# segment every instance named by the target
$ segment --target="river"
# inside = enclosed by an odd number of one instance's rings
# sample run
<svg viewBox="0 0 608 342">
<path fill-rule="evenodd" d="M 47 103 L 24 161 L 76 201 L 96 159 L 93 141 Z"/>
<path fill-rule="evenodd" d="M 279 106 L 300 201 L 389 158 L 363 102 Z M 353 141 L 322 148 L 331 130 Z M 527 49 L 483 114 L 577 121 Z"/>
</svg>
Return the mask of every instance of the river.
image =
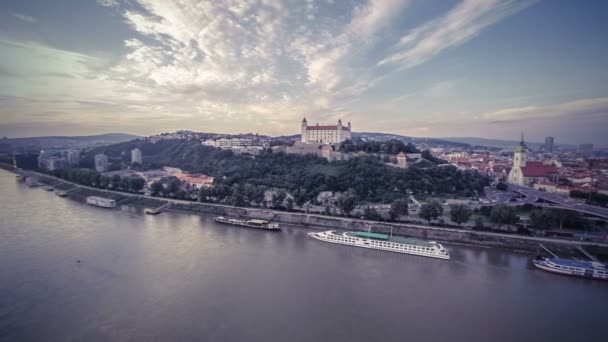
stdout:
<svg viewBox="0 0 608 342">
<path fill-rule="evenodd" d="M 307 228 L 287 227 L 281 232 L 266 232 L 217 224 L 208 216 L 166 212 L 156 216 L 144 215 L 140 208 L 103 209 L 91 207 L 15 181 L 15 174 L 0 169 L 0 340 L 17 341 L 341 341 L 608 341 L 608 331 L 604 326 L 608 304 L 608 282 L 564 277 L 533 269 L 529 261 L 532 255 L 474 247 L 447 245 L 453 259 L 447 261 L 329 244 L 306 237 Z"/>
</svg>

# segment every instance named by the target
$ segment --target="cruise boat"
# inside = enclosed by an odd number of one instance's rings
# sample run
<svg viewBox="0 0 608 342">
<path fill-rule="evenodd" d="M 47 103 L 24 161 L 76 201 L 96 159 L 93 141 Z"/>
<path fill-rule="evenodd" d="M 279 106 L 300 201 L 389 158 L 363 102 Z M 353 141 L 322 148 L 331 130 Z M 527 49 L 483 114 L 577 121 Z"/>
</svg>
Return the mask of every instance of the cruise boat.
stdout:
<svg viewBox="0 0 608 342">
<path fill-rule="evenodd" d="M 368 232 L 352 232 L 350 231 L 342 232 L 331 230 L 320 232 L 308 232 L 309 236 L 318 240 L 332 243 L 387 251 L 435 258 L 444 259 L 450 259 L 448 251 L 439 243 L 432 241 L 426 241 L 414 238 L 396 237 L 383 234 Z"/>
<path fill-rule="evenodd" d="M 533 260 L 533 264 L 538 268 L 546 271 L 565 275 L 596 279 L 608 280 L 608 269 L 605 264 L 593 261 L 582 261 L 558 258 L 556 257 L 550 258 L 539 256 Z"/>
<path fill-rule="evenodd" d="M 247 227 L 267 230 L 276 231 L 280 231 L 279 223 L 272 223 L 266 220 L 254 219 L 245 220 L 239 219 L 229 218 L 220 216 L 215 218 L 216 222 L 234 225 Z"/>
</svg>

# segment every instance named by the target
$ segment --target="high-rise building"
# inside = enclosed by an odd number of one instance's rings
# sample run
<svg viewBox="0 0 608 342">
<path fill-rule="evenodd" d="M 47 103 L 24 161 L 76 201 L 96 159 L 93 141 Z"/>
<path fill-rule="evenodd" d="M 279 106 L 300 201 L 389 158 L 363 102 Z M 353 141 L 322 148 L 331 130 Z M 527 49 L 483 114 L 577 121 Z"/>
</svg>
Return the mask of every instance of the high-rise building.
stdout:
<svg viewBox="0 0 608 342">
<path fill-rule="evenodd" d="M 553 153 L 554 149 L 554 137 L 549 136 L 545 138 L 544 151 L 547 153 Z"/>
<path fill-rule="evenodd" d="M 578 148 L 578 150 L 579 154 L 584 155 L 582 156 L 588 157 L 592 155 L 593 151 L 593 144 L 580 144 Z"/>
<path fill-rule="evenodd" d="M 76 150 L 68 150 L 64 152 L 64 155 L 66 159 L 69 166 L 74 166 L 78 164 L 80 160 L 80 151 Z"/>
<path fill-rule="evenodd" d="M 96 154 L 94 158 L 95 170 L 98 172 L 107 172 L 108 170 L 108 159 L 107 155 L 103 154 Z"/>
<path fill-rule="evenodd" d="M 347 126 L 343 126 L 341 120 L 338 121 L 337 125 L 321 126 L 318 123 L 314 126 L 308 126 L 306 118 L 303 118 L 301 125 L 301 143 L 322 143 L 329 144 L 340 143 L 351 138 L 351 123 L 348 122 Z"/>
<path fill-rule="evenodd" d="M 136 148 L 131 151 L 131 163 L 136 163 L 140 165 L 142 164 L 142 154 L 140 150 Z"/>
</svg>

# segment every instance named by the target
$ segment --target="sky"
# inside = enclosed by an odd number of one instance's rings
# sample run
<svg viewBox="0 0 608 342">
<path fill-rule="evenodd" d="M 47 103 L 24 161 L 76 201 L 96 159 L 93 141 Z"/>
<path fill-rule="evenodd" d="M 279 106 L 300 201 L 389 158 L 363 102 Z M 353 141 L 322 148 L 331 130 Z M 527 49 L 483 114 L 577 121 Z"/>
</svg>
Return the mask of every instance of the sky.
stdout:
<svg viewBox="0 0 608 342">
<path fill-rule="evenodd" d="M 298 134 L 303 116 L 311 123 L 331 124 L 340 119 L 352 122 L 353 131 L 382 132 L 421 137 L 479 137 L 517 140 L 522 130 L 531 141 L 543 141 L 545 136 L 554 136 L 557 143 L 590 143 L 608 145 L 608 1 L 532 0 L 238 0 L 207 1 L 181 0 L 3 0 L 0 4 L 0 136 L 81 135 L 116 132 L 146 135 L 183 129 L 206 132 L 242 133 L 251 132 L 274 135 Z"/>
</svg>

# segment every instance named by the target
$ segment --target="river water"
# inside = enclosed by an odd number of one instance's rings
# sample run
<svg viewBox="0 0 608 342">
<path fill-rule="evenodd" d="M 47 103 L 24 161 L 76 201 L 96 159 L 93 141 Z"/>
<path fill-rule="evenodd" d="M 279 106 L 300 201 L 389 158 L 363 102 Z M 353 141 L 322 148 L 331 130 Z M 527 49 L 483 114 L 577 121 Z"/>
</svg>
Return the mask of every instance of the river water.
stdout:
<svg viewBox="0 0 608 342">
<path fill-rule="evenodd" d="M 16 182 L 13 174 L 0 169 L 0 340 L 24 341 L 304 341 L 608 341 L 608 282 L 563 277 L 533 269 L 528 255 L 498 250 L 448 245 L 452 258 L 448 261 L 328 244 L 307 237 L 305 227 L 289 227 L 280 232 L 267 232 L 216 224 L 211 217 L 176 213 L 148 216 L 135 207 L 110 210 L 87 206 Z"/>
</svg>

